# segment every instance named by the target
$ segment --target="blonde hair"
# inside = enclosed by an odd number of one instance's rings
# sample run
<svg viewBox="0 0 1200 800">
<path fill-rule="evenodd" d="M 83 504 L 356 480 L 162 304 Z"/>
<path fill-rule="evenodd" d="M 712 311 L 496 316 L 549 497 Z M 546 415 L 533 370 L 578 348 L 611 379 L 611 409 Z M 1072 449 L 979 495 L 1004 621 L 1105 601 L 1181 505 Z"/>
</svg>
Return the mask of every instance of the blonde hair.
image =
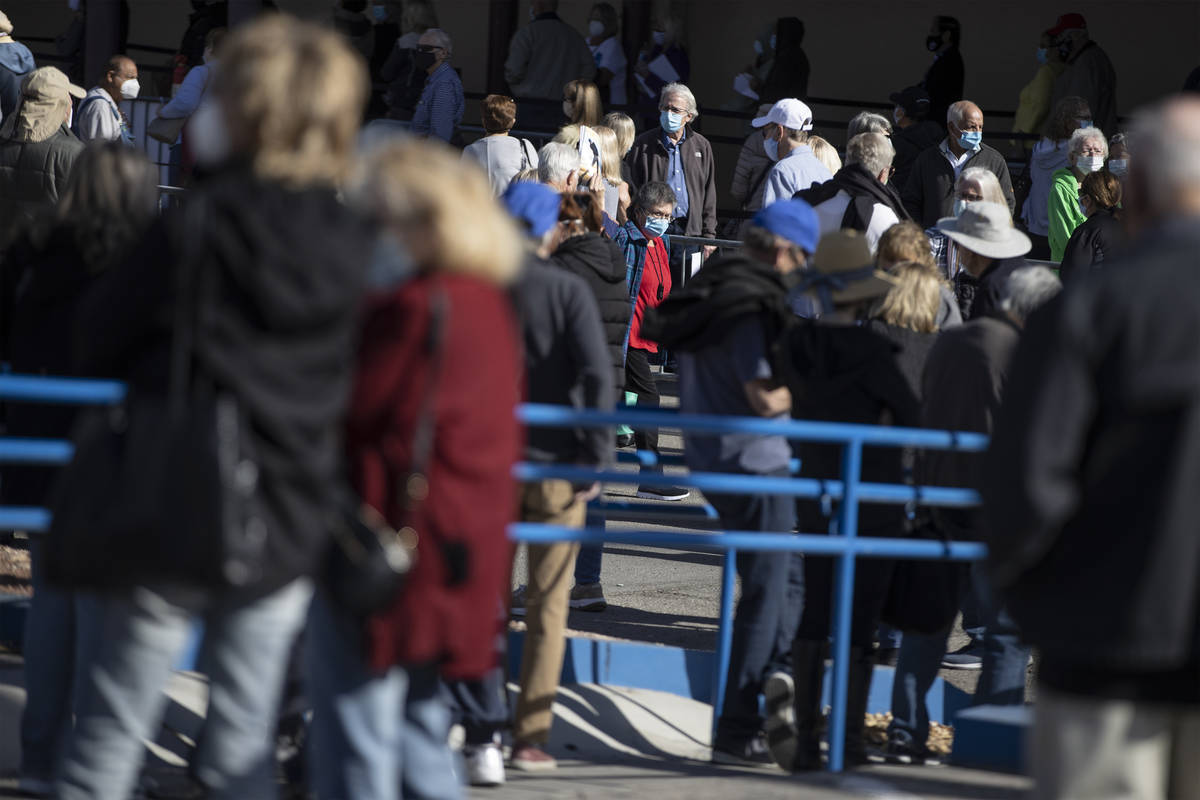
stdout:
<svg viewBox="0 0 1200 800">
<path fill-rule="evenodd" d="M 572 80 L 564 86 L 564 100 L 571 102 L 573 114 L 571 122 L 592 127 L 599 125 L 603 110 L 599 89 L 594 83 L 584 80 Z"/>
<path fill-rule="evenodd" d="M 829 170 L 831 174 L 835 174 L 842 169 L 842 161 L 835 148 L 824 138 L 810 134 L 806 144 L 812 149 L 815 157 Z"/>
<path fill-rule="evenodd" d="M 609 112 L 602 120 L 602 125 L 611 129 L 615 132 L 617 140 L 618 156 L 622 157 L 631 147 L 636 135 L 636 128 L 632 119 L 627 115 L 621 112 Z"/>
<path fill-rule="evenodd" d="M 495 201 L 486 175 L 474 165 L 464 163 L 459 155 L 444 144 L 408 138 L 382 146 L 362 162 L 359 177 L 351 194 L 355 203 L 390 227 L 402 229 L 425 227 L 432 241 L 429 250 L 435 261 L 418 265 L 422 270 L 467 275 L 500 285 L 511 282 L 519 271 L 523 250 L 522 237 L 513 221 Z M 464 219 L 471 220 L 469 225 L 461 224 Z"/>
<path fill-rule="evenodd" d="M 935 267 L 913 261 L 906 261 L 893 266 L 888 272 L 895 280 L 895 284 L 877 305 L 872 316 L 887 324 L 921 333 L 932 333 L 938 330 L 936 321 L 941 301 L 940 291 L 941 279 Z"/>
<path fill-rule="evenodd" d="M 213 73 L 212 90 L 227 123 L 235 153 L 248 157 L 255 175 L 295 185 L 341 181 L 349 172 L 354 143 L 370 86 L 365 63 L 337 34 L 282 14 L 265 16 L 235 29 L 223 43 L 220 68 Z"/>
<path fill-rule="evenodd" d="M 601 126 L 594 129 L 601 146 L 601 169 L 603 176 L 611 185 L 618 186 L 624 183 L 621 177 L 617 135 L 611 128 Z"/>
<path fill-rule="evenodd" d="M 525 182 L 540 183 L 539 169 L 536 167 L 531 167 L 518 172 L 510 179 L 509 186 L 514 183 Z"/>
<path fill-rule="evenodd" d="M 917 223 L 910 221 L 905 221 L 893 225 L 882 234 L 878 243 L 876 262 L 881 270 L 903 262 L 916 262 L 932 267 L 936 267 L 929 238 Z"/>
<path fill-rule="evenodd" d="M 552 140 L 552 142 L 563 144 L 578 149 L 580 137 L 580 124 L 576 123 L 571 123 L 561 127 Z"/>
</svg>

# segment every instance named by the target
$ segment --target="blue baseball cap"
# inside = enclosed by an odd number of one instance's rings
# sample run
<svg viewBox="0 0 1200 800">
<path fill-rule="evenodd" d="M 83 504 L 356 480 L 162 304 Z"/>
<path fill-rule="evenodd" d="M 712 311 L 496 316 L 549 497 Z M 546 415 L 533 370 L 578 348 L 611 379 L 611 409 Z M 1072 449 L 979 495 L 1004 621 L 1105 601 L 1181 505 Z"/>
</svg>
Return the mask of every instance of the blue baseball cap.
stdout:
<svg viewBox="0 0 1200 800">
<path fill-rule="evenodd" d="M 775 202 L 757 212 L 751 221 L 753 225 L 763 228 L 801 248 L 804 252 L 811 255 L 816 250 L 819 237 L 819 226 L 817 216 L 812 207 L 805 201 L 793 198 Z"/>
<path fill-rule="evenodd" d="M 561 198 L 559 194 L 544 184 L 523 181 L 510 184 L 502 196 L 502 203 L 510 214 L 519 221 L 524 223 L 532 236 L 540 239 L 558 223 Z"/>
</svg>

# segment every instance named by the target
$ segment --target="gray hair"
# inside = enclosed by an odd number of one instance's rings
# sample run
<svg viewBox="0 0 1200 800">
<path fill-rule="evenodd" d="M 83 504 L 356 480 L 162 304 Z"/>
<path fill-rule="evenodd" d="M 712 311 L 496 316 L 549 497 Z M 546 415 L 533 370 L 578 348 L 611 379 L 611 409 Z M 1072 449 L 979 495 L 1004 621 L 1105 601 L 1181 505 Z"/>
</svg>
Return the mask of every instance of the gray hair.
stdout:
<svg viewBox="0 0 1200 800">
<path fill-rule="evenodd" d="M 571 172 L 579 170 L 580 166 L 580 158 L 578 149 L 556 142 L 550 142 L 543 146 L 539 152 L 538 174 L 540 182 L 551 185 L 564 185 Z"/>
<path fill-rule="evenodd" d="M 1043 266 L 1029 266 L 1014 270 L 1008 277 L 1000 291 L 1000 308 L 1016 317 L 1023 322 L 1035 311 L 1056 296 L 1062 289 L 1062 283 L 1052 270 Z"/>
<path fill-rule="evenodd" d="M 962 171 L 954 186 L 956 192 L 965 183 L 970 182 L 978 185 L 985 201 L 1007 206 L 1007 201 L 997 176 L 989 169 L 982 167 L 968 167 Z"/>
<path fill-rule="evenodd" d="M 422 38 L 428 36 L 434 41 L 436 46 L 446 50 L 447 54 L 453 53 L 453 43 L 451 38 L 445 30 L 438 28 L 430 28 L 422 34 Z"/>
<path fill-rule="evenodd" d="M 666 102 L 669 97 L 675 96 L 683 99 L 687 110 L 693 117 L 697 117 L 699 113 L 697 103 L 694 95 L 690 89 L 682 83 L 675 82 L 666 84 L 662 89 L 660 93 L 660 100 L 659 104 L 660 108 Z"/>
<path fill-rule="evenodd" d="M 847 138 L 849 140 L 854 138 L 860 134 L 870 132 L 891 135 L 893 127 L 890 121 L 881 115 L 864 110 L 851 119 L 848 125 Z"/>
<path fill-rule="evenodd" d="M 967 115 L 973 110 L 979 110 L 982 116 L 982 111 L 974 102 L 967 100 L 961 100 L 951 104 L 948 108 L 946 121 L 952 123 L 961 128 Z"/>
<path fill-rule="evenodd" d="M 649 181 L 641 186 L 633 199 L 633 205 L 644 211 L 663 205 L 670 204 L 673 208 L 677 202 L 677 197 L 674 191 L 667 183 L 658 181 Z"/>
<path fill-rule="evenodd" d="M 1173 100 L 1154 106 L 1138 115 L 1131 133 L 1131 139 L 1138 155 L 1133 167 L 1144 175 L 1149 204 L 1158 213 L 1175 212 L 1180 192 L 1196 192 L 1200 185 L 1200 127 L 1197 123 L 1197 106 L 1195 100 Z"/>
<path fill-rule="evenodd" d="M 867 132 L 856 135 L 847 143 L 845 164 L 861 164 L 867 171 L 876 176 L 891 165 L 895 156 L 895 150 L 889 138 L 881 133 L 873 132 Z"/>
<path fill-rule="evenodd" d="M 1107 159 L 1109 151 L 1108 141 L 1103 131 L 1095 127 L 1076 129 L 1071 136 L 1068 145 L 1068 154 L 1078 155 L 1088 142 L 1096 142 L 1103 148 L 1103 158 Z"/>
</svg>

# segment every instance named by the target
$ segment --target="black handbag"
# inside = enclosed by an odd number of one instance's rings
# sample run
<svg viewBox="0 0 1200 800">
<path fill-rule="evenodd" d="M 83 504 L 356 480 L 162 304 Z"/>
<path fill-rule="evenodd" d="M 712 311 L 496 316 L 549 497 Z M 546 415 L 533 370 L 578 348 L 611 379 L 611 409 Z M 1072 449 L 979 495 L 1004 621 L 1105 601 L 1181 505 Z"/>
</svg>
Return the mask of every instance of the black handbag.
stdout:
<svg viewBox="0 0 1200 800">
<path fill-rule="evenodd" d="M 250 585 L 260 576 L 268 530 L 258 486 L 259 470 L 245 413 L 239 400 L 196 371 L 195 336 L 204 303 L 199 238 L 204 229 L 203 202 L 195 199 L 185 215 L 183 259 L 177 272 L 168 388 L 165 395 L 132 390 L 123 405 L 83 413 L 74 431 L 76 457 L 62 472 L 52 494 L 53 515 L 46 548 L 47 576 L 51 581 L 70 586 L 96 588 L 128 586 L 147 581 L 178 583 L 194 587 L 221 588 Z"/>
<path fill-rule="evenodd" d="M 945 560 L 897 560 L 894 565 L 889 592 L 881 616 L 882 621 L 905 632 L 932 634 L 940 632 L 950 626 L 958 612 L 967 585 L 969 566 L 966 562 Z M 927 518 L 910 533 L 908 538 L 949 541 L 933 519 Z"/>
<path fill-rule="evenodd" d="M 444 349 L 443 344 L 449 305 L 445 291 L 439 288 L 431 297 L 431 317 L 425 344 L 431 366 L 429 383 L 425 386 L 414 429 L 411 465 L 396 491 L 408 523 L 397 530 L 392 528 L 378 512 L 363 503 L 349 490 L 344 491 L 332 524 L 333 544 L 325 564 L 325 585 L 335 605 L 356 617 L 366 617 L 383 610 L 394 600 L 415 562 L 419 535 L 412 525 L 414 513 L 428 495 L 427 473 L 433 445 L 436 422 L 435 397 Z"/>
</svg>

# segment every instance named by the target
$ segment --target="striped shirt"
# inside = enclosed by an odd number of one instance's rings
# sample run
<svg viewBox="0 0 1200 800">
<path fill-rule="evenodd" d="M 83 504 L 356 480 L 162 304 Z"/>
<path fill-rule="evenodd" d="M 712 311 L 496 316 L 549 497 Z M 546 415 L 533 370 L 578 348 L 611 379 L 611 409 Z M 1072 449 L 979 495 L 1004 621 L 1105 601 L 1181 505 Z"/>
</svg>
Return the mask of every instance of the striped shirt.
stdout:
<svg viewBox="0 0 1200 800">
<path fill-rule="evenodd" d="M 412 131 L 418 135 L 437 138 L 450 142 L 463 116 L 464 110 L 463 88 L 459 76 L 447 62 L 443 62 L 427 79 L 412 120 Z"/>
</svg>

